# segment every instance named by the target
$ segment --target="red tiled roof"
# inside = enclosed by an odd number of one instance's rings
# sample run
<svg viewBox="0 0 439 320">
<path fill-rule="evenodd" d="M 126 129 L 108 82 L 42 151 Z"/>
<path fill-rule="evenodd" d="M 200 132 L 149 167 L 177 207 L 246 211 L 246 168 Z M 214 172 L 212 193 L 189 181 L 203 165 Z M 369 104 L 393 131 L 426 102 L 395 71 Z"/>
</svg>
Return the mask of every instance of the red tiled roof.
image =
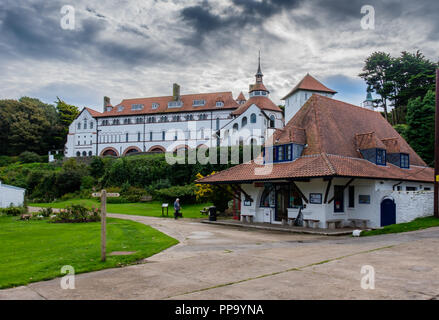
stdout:
<svg viewBox="0 0 439 320">
<path fill-rule="evenodd" d="M 103 114 L 99 112 L 94 110 L 87 107 L 84 108 L 90 113 L 92 117 L 98 117 L 102 115 Z"/>
<path fill-rule="evenodd" d="M 356 141 L 356 145 L 359 150 L 363 150 L 375 148 L 386 149 L 386 147 L 384 143 L 379 139 L 377 137 L 375 133 L 376 132 L 370 132 L 368 133 L 356 134 L 355 137 Z"/>
<path fill-rule="evenodd" d="M 385 146 L 387 153 L 409 153 L 409 151 L 405 146 L 401 146 L 400 142 L 399 142 L 398 138 L 388 138 L 386 139 L 382 139 L 382 141 Z"/>
<path fill-rule="evenodd" d="M 258 91 L 265 91 L 269 92 L 266 88 L 264 84 L 262 83 L 257 83 L 253 85 L 252 85 L 249 91 L 249 92 Z"/>
<path fill-rule="evenodd" d="M 285 100 L 286 99 L 297 91 L 300 90 L 314 91 L 318 91 L 330 93 L 337 93 L 337 92 L 333 90 L 328 88 L 316 79 L 310 75 L 308 73 L 288 94 L 284 96 L 281 100 Z"/>
<path fill-rule="evenodd" d="M 259 181 L 274 180 L 293 180 L 299 178 L 327 177 L 332 176 L 385 179 L 427 182 L 434 182 L 434 169 L 427 167 L 411 166 L 410 169 L 402 169 L 394 165 L 388 163 L 387 166 L 378 166 L 364 159 L 344 157 L 343 156 L 323 154 L 308 156 L 303 156 L 292 162 L 273 164 L 272 171 L 265 174 L 258 174 L 258 170 L 263 170 L 264 166 L 251 162 L 239 165 L 198 180 L 197 183 L 204 183 L 208 184 L 217 183 L 235 183 Z M 265 169 L 270 169 L 266 165 Z"/>
<path fill-rule="evenodd" d="M 130 99 L 125 99 L 119 104 L 113 107 L 112 111 L 101 113 L 99 117 L 133 115 L 169 113 L 195 111 L 205 111 L 225 109 L 236 109 L 239 105 L 233 98 L 232 92 L 217 92 L 215 93 L 207 93 L 195 94 L 181 95 L 181 101 L 183 102 L 183 106 L 178 108 L 168 108 L 168 102 L 174 101 L 172 96 L 157 97 Z M 206 102 L 204 106 L 193 106 L 193 100 L 205 100 Z M 143 104 L 144 106 L 142 110 L 131 110 L 132 104 Z M 215 103 L 219 101 L 225 102 L 223 107 L 217 107 Z M 152 104 L 157 102 L 160 106 L 156 109 L 152 109 Z M 118 106 L 123 106 L 123 111 L 118 111 Z"/>
<path fill-rule="evenodd" d="M 306 133 L 305 129 L 296 127 L 291 125 L 292 126 L 285 127 L 284 129 L 278 130 L 273 134 L 273 144 L 277 145 L 284 144 L 291 142 L 304 145 L 306 144 Z"/>
<path fill-rule="evenodd" d="M 432 168 L 428 168 L 425 163 L 387 121 L 377 112 L 373 111 L 319 95 L 314 94 L 287 124 L 284 129 L 276 132 L 273 137 L 279 143 L 297 142 L 295 137 L 305 139 L 307 145 L 301 157 L 292 162 L 274 164 L 272 173 L 262 175 L 256 174 L 255 169 L 262 166 L 253 162 L 239 165 L 200 180 L 203 183 L 213 183 L 303 178 L 308 177 L 336 176 L 433 182 L 434 173 Z M 380 166 L 362 158 L 358 150 L 358 137 L 363 138 L 366 146 L 374 143 L 385 148 L 389 136 L 396 142 L 401 150 L 405 150 L 410 156 L 410 169 L 403 169 L 389 163 L 385 166 Z M 359 136 L 359 132 L 368 133 Z M 362 145 L 363 140 L 359 139 Z"/>
<path fill-rule="evenodd" d="M 282 110 L 276 105 L 267 97 L 261 96 L 254 96 L 248 99 L 244 104 L 240 105 L 238 109 L 232 112 L 233 115 L 239 115 L 245 112 L 250 106 L 254 104 L 260 108 L 262 110 L 268 110 L 282 112 Z"/>
<path fill-rule="evenodd" d="M 236 100 L 239 101 L 246 101 L 246 99 L 242 91 L 241 91 L 239 95 Z"/>
</svg>

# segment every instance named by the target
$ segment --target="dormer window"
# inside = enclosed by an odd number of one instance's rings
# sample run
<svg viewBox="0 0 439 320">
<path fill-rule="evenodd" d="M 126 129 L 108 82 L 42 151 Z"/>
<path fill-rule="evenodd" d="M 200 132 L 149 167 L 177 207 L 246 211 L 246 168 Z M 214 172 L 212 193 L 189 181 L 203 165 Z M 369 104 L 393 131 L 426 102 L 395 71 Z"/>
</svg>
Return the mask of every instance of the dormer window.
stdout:
<svg viewBox="0 0 439 320">
<path fill-rule="evenodd" d="M 268 95 L 267 91 L 259 90 L 254 91 L 250 92 L 250 96 L 252 97 L 253 96 L 266 96 Z"/>
<path fill-rule="evenodd" d="M 181 101 L 172 101 L 168 102 L 168 108 L 178 108 L 183 106 L 181 105 L 183 105 Z"/>
<path fill-rule="evenodd" d="M 124 107 L 122 105 L 118 105 L 120 106 L 117 106 L 117 111 L 120 112 L 124 110 Z"/>
<path fill-rule="evenodd" d="M 216 103 L 216 107 L 223 107 L 224 106 L 224 102 L 222 101 L 217 101 Z"/>
<path fill-rule="evenodd" d="M 144 106 L 143 104 L 132 104 L 131 106 L 131 110 L 134 111 L 138 110 L 142 110 Z"/>
<path fill-rule="evenodd" d="M 386 164 L 386 150 L 382 149 L 376 149 L 376 163 L 377 165 L 381 165 L 385 166 Z"/>
<path fill-rule="evenodd" d="M 205 100 L 193 100 L 193 105 L 194 107 L 199 106 L 204 106 L 206 102 Z"/>
<path fill-rule="evenodd" d="M 303 145 L 292 143 L 280 145 L 269 147 L 265 147 L 263 150 L 264 163 L 277 163 L 282 162 L 293 161 L 301 156 L 303 149 Z"/>
<path fill-rule="evenodd" d="M 105 112 L 108 112 L 112 111 L 112 107 L 111 106 L 107 106 L 105 110 L 107 111 Z"/>
<path fill-rule="evenodd" d="M 154 110 L 158 109 L 159 105 L 158 103 L 152 103 L 152 109 Z"/>
<path fill-rule="evenodd" d="M 409 158 L 409 154 L 407 154 L 401 153 L 400 156 L 400 167 L 405 169 L 409 169 L 410 167 Z"/>
</svg>

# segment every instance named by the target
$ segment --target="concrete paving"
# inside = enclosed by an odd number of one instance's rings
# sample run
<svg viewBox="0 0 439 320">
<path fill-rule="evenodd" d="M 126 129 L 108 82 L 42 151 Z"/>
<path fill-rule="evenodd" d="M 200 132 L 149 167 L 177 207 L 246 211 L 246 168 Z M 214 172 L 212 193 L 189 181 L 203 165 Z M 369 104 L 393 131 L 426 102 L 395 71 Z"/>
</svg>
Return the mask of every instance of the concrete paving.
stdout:
<svg viewBox="0 0 439 320">
<path fill-rule="evenodd" d="M 178 220 L 149 217 L 110 214 L 114 217 L 128 219 L 147 224 L 179 240 L 179 244 L 145 260 L 140 264 L 77 275 L 75 280 L 76 290 L 63 290 L 60 286 L 60 278 L 0 291 L 0 299 L 439 299 L 439 227 L 408 233 L 360 238 L 340 237 L 242 229 L 235 227 L 205 224 L 189 219 Z M 371 265 L 375 271 L 375 289 L 361 289 L 361 268 L 365 265 Z"/>
</svg>

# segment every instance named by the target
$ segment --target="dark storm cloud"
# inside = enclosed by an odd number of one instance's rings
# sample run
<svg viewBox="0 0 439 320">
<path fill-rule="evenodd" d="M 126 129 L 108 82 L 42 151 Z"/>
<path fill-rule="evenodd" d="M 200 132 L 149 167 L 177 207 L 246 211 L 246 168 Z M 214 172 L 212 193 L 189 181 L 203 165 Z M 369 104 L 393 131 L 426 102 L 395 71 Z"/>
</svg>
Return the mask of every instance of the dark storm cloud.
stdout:
<svg viewBox="0 0 439 320">
<path fill-rule="evenodd" d="M 101 37 L 109 28 L 108 22 L 99 14 L 100 18 L 90 17 L 76 17 L 78 27 L 73 30 L 64 30 L 60 27 L 61 9 L 62 5 L 47 5 L 39 3 L 35 3 L 19 7 L 13 5 L 3 6 L 0 15 L 0 40 L 6 49 L 0 55 L 28 57 L 46 60 L 80 60 L 84 63 L 87 58 L 96 59 L 107 59 L 130 65 L 135 65 L 144 62 L 155 62 L 163 60 L 164 56 L 150 50 L 144 46 L 134 46 L 126 44 L 116 37 L 114 40 Z M 137 28 L 125 25 L 119 27 L 119 31 L 147 38 L 149 36 L 144 33 L 145 27 Z M 90 12 L 97 13 L 90 9 L 86 10 Z"/>
<path fill-rule="evenodd" d="M 209 33 L 223 29 L 238 28 L 242 28 L 249 24 L 254 25 L 260 25 L 263 20 L 281 12 L 286 9 L 291 9 L 297 7 L 303 0 L 264 0 L 260 1 L 250 0 L 232 0 L 233 5 L 220 13 L 216 13 L 212 5 L 209 1 L 205 0 L 199 4 L 194 6 L 183 8 L 180 13 L 182 20 L 192 27 L 194 31 L 193 37 L 185 38 L 184 41 L 188 44 L 195 44 L 200 45 L 199 36 L 203 37 Z"/>
</svg>

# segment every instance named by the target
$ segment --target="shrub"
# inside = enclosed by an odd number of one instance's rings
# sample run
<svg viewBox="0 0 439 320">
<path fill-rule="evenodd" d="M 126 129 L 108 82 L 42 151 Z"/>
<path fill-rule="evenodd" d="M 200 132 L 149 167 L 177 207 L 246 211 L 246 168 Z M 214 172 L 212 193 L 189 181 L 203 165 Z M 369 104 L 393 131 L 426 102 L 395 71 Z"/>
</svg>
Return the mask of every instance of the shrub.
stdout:
<svg viewBox="0 0 439 320">
<path fill-rule="evenodd" d="M 156 190 L 154 194 L 155 199 L 164 201 L 172 203 L 178 197 L 182 203 L 196 203 L 195 186 L 193 185 L 186 185 L 184 186 L 176 186 L 164 189 Z"/>
<path fill-rule="evenodd" d="M 81 190 L 86 189 L 92 189 L 95 184 L 95 179 L 91 176 L 83 176 L 81 179 L 81 184 L 80 188 Z"/>
<path fill-rule="evenodd" d="M 0 212 L 9 216 L 18 216 L 22 214 L 27 213 L 27 211 L 25 207 L 21 207 L 11 206 L 6 208 L 2 208 L 1 207 Z"/>
<path fill-rule="evenodd" d="M 46 218 L 52 216 L 54 213 L 52 208 L 50 207 L 46 208 L 42 208 L 37 214 L 38 215 L 40 215 Z"/>
<path fill-rule="evenodd" d="M 107 199 L 107 203 L 118 204 L 124 203 L 128 203 L 132 201 L 128 201 L 126 198 L 122 197 L 108 197 Z M 99 197 L 99 201 L 100 203 L 100 199 Z"/>
<path fill-rule="evenodd" d="M 22 152 L 19 156 L 19 161 L 23 163 L 30 163 L 41 162 L 41 159 L 39 155 L 33 152 L 24 151 L 26 152 Z"/>
<path fill-rule="evenodd" d="M 78 204 L 69 206 L 64 209 L 60 210 L 52 219 L 53 222 L 64 223 L 74 223 L 89 222 L 93 222 L 100 221 L 100 209 L 92 208 L 90 209 L 82 205 Z"/>
</svg>

